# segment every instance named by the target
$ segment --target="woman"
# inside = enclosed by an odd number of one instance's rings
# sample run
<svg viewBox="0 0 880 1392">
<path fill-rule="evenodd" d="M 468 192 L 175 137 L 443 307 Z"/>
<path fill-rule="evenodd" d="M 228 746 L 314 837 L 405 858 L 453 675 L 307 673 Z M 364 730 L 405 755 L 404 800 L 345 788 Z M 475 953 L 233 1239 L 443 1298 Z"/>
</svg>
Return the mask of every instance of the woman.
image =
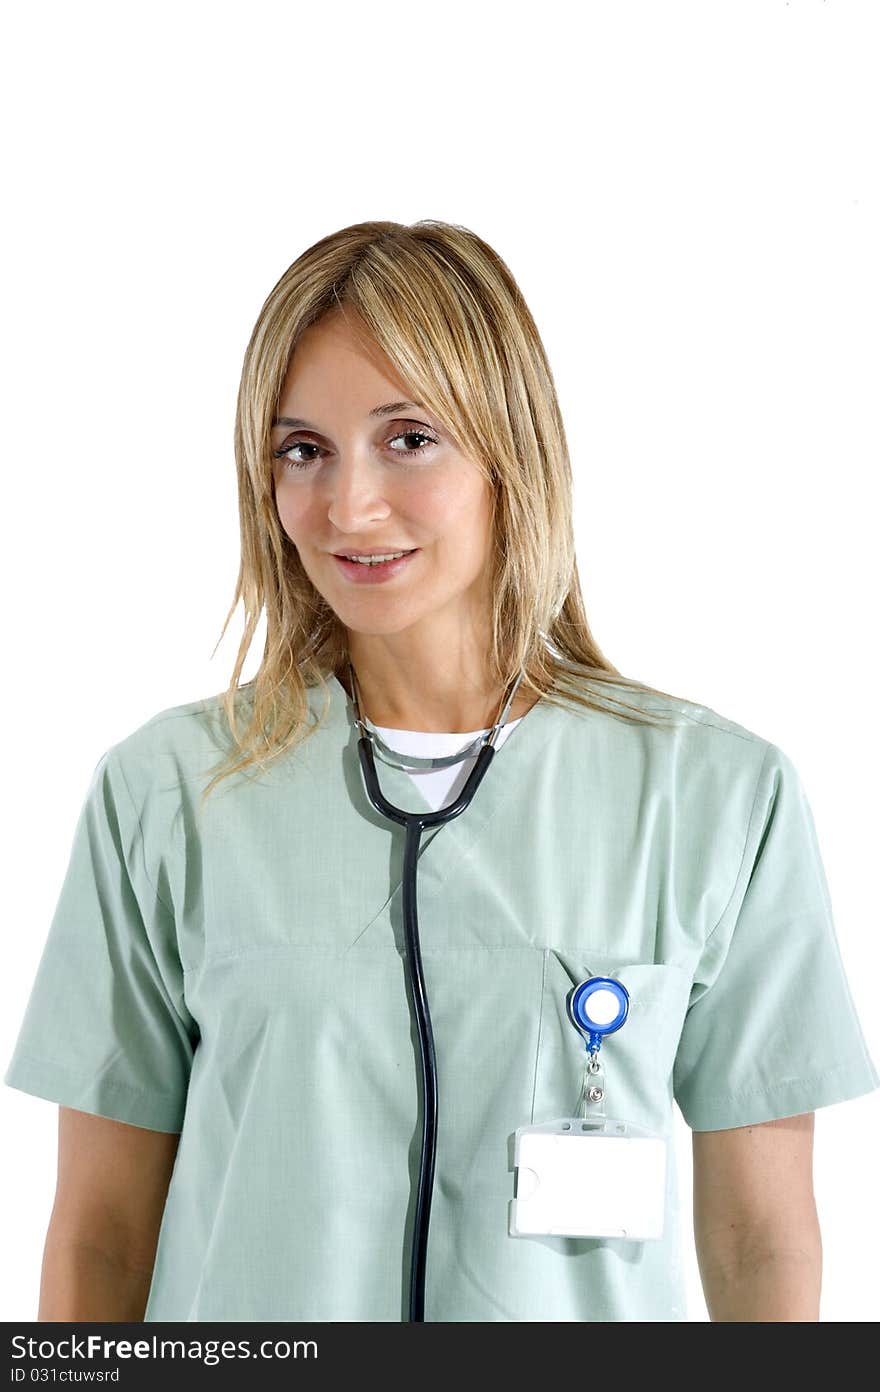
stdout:
<svg viewBox="0 0 880 1392">
<path fill-rule="evenodd" d="M 600 975 L 624 986 L 631 1006 L 625 1024 L 601 1044 L 610 1116 L 669 1141 L 674 1099 L 694 1132 L 695 1230 L 708 1305 L 713 1319 L 818 1319 L 820 1240 L 811 1183 L 812 1110 L 878 1087 L 839 956 L 813 820 L 795 768 L 782 750 L 716 712 L 623 677 L 598 651 L 584 613 L 573 546 L 570 463 L 550 370 L 534 323 L 504 262 L 472 232 L 440 222 L 356 224 L 316 243 L 286 271 L 262 307 L 245 356 L 235 426 L 243 555 L 237 590 L 247 621 L 231 684 L 224 695 L 164 710 L 101 756 L 77 827 L 71 860 L 6 1083 L 61 1104 L 60 1183 L 46 1247 L 40 1318 L 180 1320 L 684 1320 L 672 1147 L 663 1176 L 660 1237 L 512 1235 L 513 1141 L 519 1128 L 580 1115 L 586 1048 L 568 1013 L 573 986 Z M 417 849 L 418 963 L 407 931 L 404 858 L 416 854 L 404 828 L 382 815 L 367 780 L 371 747 L 382 795 L 398 808 L 428 815 L 461 795 L 484 743 L 493 750 L 467 809 L 444 824 L 427 824 Z M 429 1141 L 431 1066 L 415 985 L 420 966 L 433 1034 L 438 1127 Z M 267 640 L 257 677 L 238 684 L 262 612 Z"/>
</svg>

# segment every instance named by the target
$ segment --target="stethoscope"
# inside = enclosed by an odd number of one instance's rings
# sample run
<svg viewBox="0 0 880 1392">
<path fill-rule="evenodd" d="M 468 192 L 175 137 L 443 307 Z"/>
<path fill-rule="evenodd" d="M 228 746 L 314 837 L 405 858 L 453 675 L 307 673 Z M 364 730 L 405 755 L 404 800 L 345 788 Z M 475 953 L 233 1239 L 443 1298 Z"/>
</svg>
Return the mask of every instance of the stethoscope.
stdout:
<svg viewBox="0 0 880 1392">
<path fill-rule="evenodd" d="M 436 1155 L 437 1121 L 437 1082 L 434 1043 L 421 960 L 417 913 L 417 872 L 421 831 L 453 820 L 469 806 L 494 757 L 497 733 L 505 725 L 511 704 L 524 675 L 521 669 L 489 734 L 482 734 L 459 753 L 428 760 L 410 759 L 411 766 L 445 767 L 477 754 L 476 763 L 457 798 L 447 806 L 430 812 L 407 812 L 390 803 L 382 794 L 377 777 L 373 749 L 374 742 L 395 763 L 405 757 L 388 747 L 376 731 L 368 728 L 363 714 L 355 672 L 349 660 L 348 668 L 359 730 L 358 752 L 367 793 L 376 811 L 405 828 L 403 911 L 408 983 L 419 1035 L 423 1116 L 421 1158 L 412 1243 L 409 1297 L 409 1322 L 423 1322 L 426 1257 Z"/>
</svg>

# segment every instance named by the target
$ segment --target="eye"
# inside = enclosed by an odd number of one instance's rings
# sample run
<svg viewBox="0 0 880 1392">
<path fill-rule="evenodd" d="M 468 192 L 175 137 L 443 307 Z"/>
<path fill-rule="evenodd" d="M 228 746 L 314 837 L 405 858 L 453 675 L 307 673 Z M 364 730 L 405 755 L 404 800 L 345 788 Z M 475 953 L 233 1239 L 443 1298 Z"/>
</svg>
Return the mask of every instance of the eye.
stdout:
<svg viewBox="0 0 880 1392">
<path fill-rule="evenodd" d="M 391 438 L 392 440 L 408 438 L 413 439 L 418 438 L 430 444 L 437 444 L 436 439 L 420 429 L 414 429 L 401 432 Z M 395 453 L 407 455 L 413 455 L 426 452 L 423 448 L 399 450 L 392 451 Z"/>
<path fill-rule="evenodd" d="M 324 453 L 322 448 L 309 440 L 288 440 L 277 450 L 273 451 L 273 458 L 285 460 L 285 467 L 294 470 L 303 470 L 309 468 L 315 461 L 319 454 Z M 429 446 L 438 444 L 437 439 L 421 428 L 413 428 L 398 433 L 390 437 L 386 443 L 390 447 L 393 441 L 404 439 L 419 440 L 420 444 L 415 449 L 392 449 L 390 453 L 411 457 L 427 452 Z M 293 451 L 304 449 L 318 452 L 305 459 L 292 457 Z"/>
<path fill-rule="evenodd" d="M 290 458 L 293 451 L 304 448 L 318 450 L 318 446 L 306 441 L 294 441 L 289 443 L 285 443 L 280 449 L 273 451 L 273 458 L 285 460 L 285 467 L 296 469 L 306 468 L 313 462 L 314 456 L 306 461 Z"/>
</svg>

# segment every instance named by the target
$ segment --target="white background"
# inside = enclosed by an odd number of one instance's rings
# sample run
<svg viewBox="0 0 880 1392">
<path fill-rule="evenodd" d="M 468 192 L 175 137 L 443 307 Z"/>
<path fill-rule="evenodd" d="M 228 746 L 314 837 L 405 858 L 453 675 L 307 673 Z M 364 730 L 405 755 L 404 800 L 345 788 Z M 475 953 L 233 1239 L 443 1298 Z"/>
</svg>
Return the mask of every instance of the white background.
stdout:
<svg viewBox="0 0 880 1392">
<path fill-rule="evenodd" d="M 798 767 L 814 813 L 845 963 L 872 1056 L 879 1061 L 877 615 L 878 152 L 877 11 L 871 3 L 759 0 L 586 3 L 303 6 L 154 3 L 147 8 L 81 2 L 21 6 L 7 15 L 0 87 L 4 133 L 3 318 L 6 670 L 3 686 L 7 846 L 1 1052 L 8 1061 L 68 859 L 75 820 L 99 754 L 159 710 L 221 691 L 229 683 L 241 610 L 212 658 L 239 567 L 232 425 L 242 355 L 261 302 L 288 264 L 321 235 L 358 220 L 437 218 L 466 224 L 496 247 L 516 275 L 546 343 L 566 422 L 575 474 L 580 577 L 597 642 L 621 671 L 709 706 L 783 747 Z M 824 1242 L 823 1321 L 877 1320 L 879 1093 L 817 1112 L 814 1179 Z M 54 1195 L 57 1107 L 2 1088 L 2 1320 L 35 1319 L 43 1241 Z M 685 1232 L 691 1320 L 707 1319 L 689 1229 Z M 690 1132 L 676 1114 L 683 1208 L 690 1213 Z M 260 630 L 244 678 L 253 676 L 263 644 Z"/>
</svg>

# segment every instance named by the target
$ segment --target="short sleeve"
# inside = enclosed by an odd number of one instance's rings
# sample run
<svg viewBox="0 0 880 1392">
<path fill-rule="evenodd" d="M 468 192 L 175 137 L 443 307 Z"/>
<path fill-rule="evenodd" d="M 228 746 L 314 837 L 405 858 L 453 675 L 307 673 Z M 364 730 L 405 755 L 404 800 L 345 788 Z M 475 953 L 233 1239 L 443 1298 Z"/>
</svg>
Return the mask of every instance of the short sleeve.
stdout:
<svg viewBox="0 0 880 1392">
<path fill-rule="evenodd" d="M 673 1070 L 673 1092 L 685 1121 L 694 1130 L 726 1129 L 802 1113 L 868 1093 L 880 1086 L 880 1076 L 868 1052 L 839 951 L 828 888 L 811 811 L 799 775 L 786 753 L 768 743 L 759 772 L 741 866 L 728 904 L 706 942 L 697 966 Z"/>
<path fill-rule="evenodd" d="M 114 745 L 99 759 L 79 815 L 66 872 L 4 1084 L 69 1107 L 151 1129 L 181 1132 L 191 1066 L 200 1033 L 187 1008 L 173 915 L 147 876 L 137 812 Z"/>
</svg>

